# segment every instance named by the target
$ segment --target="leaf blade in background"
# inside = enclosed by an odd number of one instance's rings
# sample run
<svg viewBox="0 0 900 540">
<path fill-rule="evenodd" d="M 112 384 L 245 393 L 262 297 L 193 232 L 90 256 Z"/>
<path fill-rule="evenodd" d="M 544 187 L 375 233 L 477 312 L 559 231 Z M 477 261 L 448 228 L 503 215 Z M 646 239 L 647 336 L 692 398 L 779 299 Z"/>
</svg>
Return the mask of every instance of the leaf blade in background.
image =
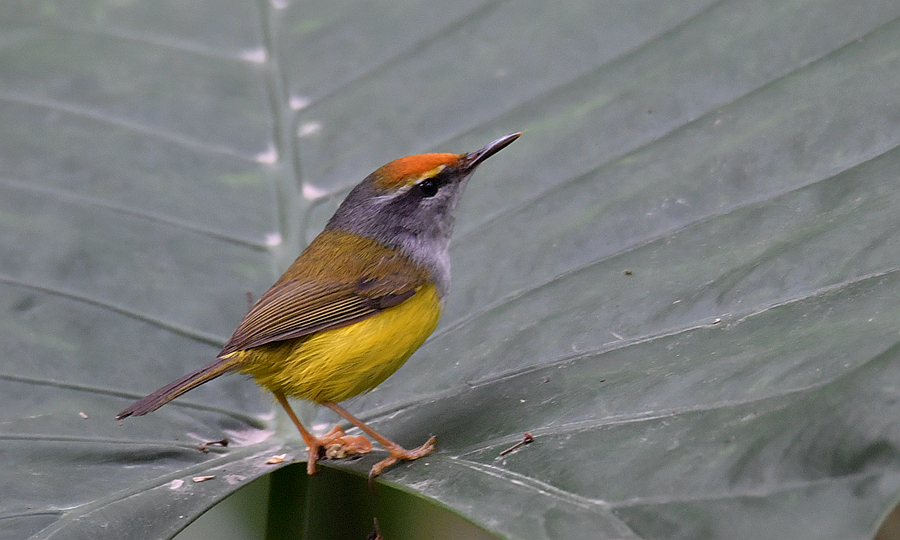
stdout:
<svg viewBox="0 0 900 540">
<path fill-rule="evenodd" d="M 209 361 L 246 309 L 245 292 L 258 297 L 321 225 L 350 186 L 387 160 L 421 151 L 469 151 L 498 136 L 523 129 L 526 135 L 479 170 L 464 199 L 453 248 L 453 289 L 439 330 L 396 376 L 348 407 L 405 444 L 438 434 L 439 453 L 391 470 L 383 478 L 448 506 L 490 530 L 513 538 L 732 538 L 867 538 L 900 495 L 897 411 L 897 198 L 900 11 L 895 2 L 648 1 L 603 3 L 467 2 L 441 8 L 429 3 L 90 3 L 73 10 L 58 2 L 12 4 L 0 16 L 0 119 L 9 132 L 0 151 L 0 313 L 2 426 L 0 523 L 16 537 L 168 537 L 229 492 L 272 469 L 264 461 L 274 453 L 304 454 L 294 430 L 273 419 L 270 399 L 242 377 L 222 378 L 149 416 L 117 423 L 110 419 L 125 403 Z M 201 455 L 195 445 L 225 434 L 236 444 Z M 498 454 L 526 430 L 536 442 L 499 459 Z M 328 413 L 306 408 L 306 419 L 318 427 L 335 421 Z M 365 472 L 370 458 L 347 467 Z"/>
</svg>

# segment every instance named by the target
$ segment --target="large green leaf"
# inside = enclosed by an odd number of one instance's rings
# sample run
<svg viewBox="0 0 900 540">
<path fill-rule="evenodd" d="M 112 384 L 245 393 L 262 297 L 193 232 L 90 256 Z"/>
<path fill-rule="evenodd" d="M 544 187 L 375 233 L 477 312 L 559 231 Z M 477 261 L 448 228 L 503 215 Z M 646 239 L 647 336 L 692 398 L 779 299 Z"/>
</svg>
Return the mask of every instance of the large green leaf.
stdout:
<svg viewBox="0 0 900 540">
<path fill-rule="evenodd" d="M 347 189 L 371 170 L 398 156 L 429 151 L 469 151 L 505 133 L 524 129 L 526 135 L 481 168 L 464 199 L 453 249 L 454 287 L 439 330 L 396 376 L 347 406 L 402 443 L 417 444 L 434 432 L 440 450 L 428 459 L 390 469 L 383 480 L 440 502 L 494 532 L 513 538 L 868 538 L 900 495 L 900 236 L 896 210 L 900 205 L 900 5 L 896 1 L 612 0 L 601 2 L 154 2 L 20 0 L 0 9 L 0 225 L 0 530 L 5 538 L 150 538 L 171 536 L 225 495 L 278 467 L 264 463 L 273 453 L 303 460 L 302 442 L 261 390 L 241 377 L 222 378 L 141 419 L 112 420 L 127 403 L 210 360 L 247 309 L 246 292 L 257 298 L 323 223 Z M 497 455 L 527 430 L 537 441 L 505 457 Z M 309 407 L 303 417 L 318 429 L 336 419 Z M 201 454 L 196 445 L 225 435 L 233 444 Z M 342 467 L 364 472 L 377 455 Z"/>
</svg>

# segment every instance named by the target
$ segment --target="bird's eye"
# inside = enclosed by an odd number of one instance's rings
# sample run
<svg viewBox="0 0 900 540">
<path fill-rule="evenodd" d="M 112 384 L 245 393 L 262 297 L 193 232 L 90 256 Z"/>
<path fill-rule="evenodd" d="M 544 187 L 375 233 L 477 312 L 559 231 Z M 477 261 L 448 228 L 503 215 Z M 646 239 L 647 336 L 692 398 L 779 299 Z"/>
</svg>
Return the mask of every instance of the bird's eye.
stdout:
<svg viewBox="0 0 900 540">
<path fill-rule="evenodd" d="M 421 181 L 417 185 L 418 192 L 424 197 L 432 197 L 436 195 L 438 191 L 438 185 L 434 180 L 429 178 Z"/>
</svg>

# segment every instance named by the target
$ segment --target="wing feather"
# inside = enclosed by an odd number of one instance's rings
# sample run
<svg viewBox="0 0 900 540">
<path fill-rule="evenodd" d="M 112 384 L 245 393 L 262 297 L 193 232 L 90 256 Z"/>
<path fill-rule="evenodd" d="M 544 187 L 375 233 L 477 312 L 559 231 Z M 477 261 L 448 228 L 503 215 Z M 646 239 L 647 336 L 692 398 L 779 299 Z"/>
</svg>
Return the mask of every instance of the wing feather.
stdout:
<svg viewBox="0 0 900 540">
<path fill-rule="evenodd" d="M 221 357 L 238 350 L 248 349 L 278 341 L 303 337 L 318 331 L 339 328 L 370 317 L 411 297 L 424 283 L 421 275 L 414 275 L 394 273 L 382 278 L 366 278 L 350 284 L 332 281 L 312 281 L 290 280 L 278 283 L 272 288 L 251 308 L 219 355 Z"/>
</svg>

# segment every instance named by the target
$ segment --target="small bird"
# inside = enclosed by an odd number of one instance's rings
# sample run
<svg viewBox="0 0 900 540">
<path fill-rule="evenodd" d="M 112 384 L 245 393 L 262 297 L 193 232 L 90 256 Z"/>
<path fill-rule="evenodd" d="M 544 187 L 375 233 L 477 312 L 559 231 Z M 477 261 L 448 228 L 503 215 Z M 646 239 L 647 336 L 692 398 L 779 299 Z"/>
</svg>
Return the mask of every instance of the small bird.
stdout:
<svg viewBox="0 0 900 540">
<path fill-rule="evenodd" d="M 520 132 L 497 139 L 478 151 L 462 154 L 438 153 L 409 156 L 385 164 L 353 188 L 321 232 L 307 247 L 274 285 L 251 307 L 215 361 L 136 402 L 118 414 L 116 419 L 147 414 L 186 392 L 225 373 L 237 372 L 251 375 L 257 383 L 271 392 L 299 430 L 308 448 L 307 472 L 314 475 L 318 456 L 336 445 L 351 453 L 365 453 L 372 447 L 368 440 L 353 442 L 338 428 L 319 438 L 305 429 L 288 403 L 288 397 L 305 399 L 330 408 L 382 445 L 390 455 L 373 466 L 370 480 L 399 460 L 415 460 L 435 450 L 435 438 L 410 451 L 384 437 L 338 405 L 342 401 L 371 390 L 391 375 L 417 350 L 436 327 L 450 283 L 449 245 L 458 201 L 471 175 L 479 165 L 520 137 Z"/>
</svg>

